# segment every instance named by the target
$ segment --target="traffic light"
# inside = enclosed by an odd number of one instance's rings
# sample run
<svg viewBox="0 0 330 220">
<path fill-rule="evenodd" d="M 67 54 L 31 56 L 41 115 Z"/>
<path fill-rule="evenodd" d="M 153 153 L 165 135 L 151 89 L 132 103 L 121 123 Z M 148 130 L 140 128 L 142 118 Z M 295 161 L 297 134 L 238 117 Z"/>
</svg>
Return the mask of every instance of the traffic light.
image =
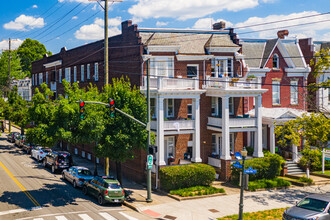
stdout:
<svg viewBox="0 0 330 220">
<path fill-rule="evenodd" d="M 148 153 L 152 155 L 155 155 L 157 152 L 157 146 L 153 145 L 149 145 L 148 151 L 150 151 Z"/>
<path fill-rule="evenodd" d="M 80 100 L 79 104 L 80 110 L 79 111 L 80 115 L 80 119 L 84 119 L 85 109 L 85 102 L 81 100 Z"/>
<path fill-rule="evenodd" d="M 110 112 L 110 116 L 111 118 L 115 117 L 115 101 L 113 99 L 109 98 L 109 104 Z"/>
</svg>

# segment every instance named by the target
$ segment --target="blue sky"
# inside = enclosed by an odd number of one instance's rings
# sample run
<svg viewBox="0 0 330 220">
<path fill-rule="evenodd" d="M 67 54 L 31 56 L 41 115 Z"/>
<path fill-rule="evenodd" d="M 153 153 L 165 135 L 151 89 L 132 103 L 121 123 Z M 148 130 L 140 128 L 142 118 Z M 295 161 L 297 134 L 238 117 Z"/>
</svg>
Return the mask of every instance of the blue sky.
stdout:
<svg viewBox="0 0 330 220">
<path fill-rule="evenodd" d="M 311 37 L 316 40 L 330 41 L 330 14 L 318 15 L 320 13 L 327 13 L 330 7 L 329 0 L 123 0 L 123 2 L 111 4 L 109 12 L 109 35 L 115 35 L 121 32 L 120 26 L 121 22 L 130 19 L 140 27 L 157 28 L 173 28 L 210 29 L 212 23 L 221 20 L 225 21 L 227 27 L 243 27 L 268 22 L 279 21 L 285 19 L 288 21 L 235 29 L 240 38 L 276 38 L 276 32 L 281 29 L 289 29 L 289 36 L 302 38 Z M 35 39 L 45 44 L 46 48 L 54 53 L 58 53 L 63 46 L 69 49 L 103 38 L 104 11 L 97 3 L 86 0 L 18 0 L 14 1 L 7 1 L 0 9 L 0 39 L 18 39 L 12 43 L 14 48 L 19 46 L 25 38 Z M 8 41 L 1 41 L 0 49 L 8 49 Z M 307 18 L 299 19 L 294 18 L 307 16 Z M 313 23 L 308 25 L 305 23 Z"/>
</svg>

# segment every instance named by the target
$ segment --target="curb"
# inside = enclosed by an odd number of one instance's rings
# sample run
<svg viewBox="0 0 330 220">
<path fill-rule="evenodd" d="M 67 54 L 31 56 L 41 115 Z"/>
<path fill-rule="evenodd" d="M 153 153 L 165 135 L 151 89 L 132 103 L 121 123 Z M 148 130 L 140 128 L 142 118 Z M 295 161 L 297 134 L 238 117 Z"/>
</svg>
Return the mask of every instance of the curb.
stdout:
<svg viewBox="0 0 330 220">
<path fill-rule="evenodd" d="M 128 201 L 124 201 L 123 205 L 124 205 L 140 213 L 141 213 L 141 210 L 139 208 L 132 204 L 127 202 Z"/>
</svg>

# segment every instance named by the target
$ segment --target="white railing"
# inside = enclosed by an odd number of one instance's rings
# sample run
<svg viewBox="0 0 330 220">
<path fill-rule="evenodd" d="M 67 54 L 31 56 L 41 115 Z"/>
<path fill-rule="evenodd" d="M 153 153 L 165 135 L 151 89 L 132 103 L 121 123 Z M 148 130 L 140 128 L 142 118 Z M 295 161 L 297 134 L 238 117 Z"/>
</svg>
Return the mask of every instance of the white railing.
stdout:
<svg viewBox="0 0 330 220">
<path fill-rule="evenodd" d="M 179 131 L 182 130 L 187 130 L 187 129 L 191 130 L 195 128 L 194 124 L 195 126 L 194 120 L 172 120 L 168 121 L 164 121 L 164 130 L 175 130 Z M 157 121 L 151 121 L 150 127 L 154 130 L 157 130 Z"/>
<path fill-rule="evenodd" d="M 162 77 L 160 76 L 156 78 L 150 78 L 150 89 L 165 90 L 198 90 L 199 88 L 199 80 L 196 78 L 174 78 Z M 143 78 L 143 85 L 140 90 L 146 90 L 147 86 L 147 78 L 145 75 Z"/>
<path fill-rule="evenodd" d="M 220 78 L 207 76 L 206 85 L 207 88 L 216 88 L 228 90 L 241 89 L 261 89 L 261 80 L 260 78 L 248 79 L 244 80 L 243 78 L 232 78 L 226 77 Z"/>
<path fill-rule="evenodd" d="M 210 166 L 221 168 L 221 161 L 222 160 L 218 159 L 212 157 L 208 157 L 208 165 L 212 165 Z"/>
<path fill-rule="evenodd" d="M 256 118 L 230 118 L 229 121 L 229 127 L 255 127 L 256 125 Z M 218 127 L 222 127 L 222 118 L 210 117 L 208 117 L 208 125 L 216 126 Z"/>
</svg>

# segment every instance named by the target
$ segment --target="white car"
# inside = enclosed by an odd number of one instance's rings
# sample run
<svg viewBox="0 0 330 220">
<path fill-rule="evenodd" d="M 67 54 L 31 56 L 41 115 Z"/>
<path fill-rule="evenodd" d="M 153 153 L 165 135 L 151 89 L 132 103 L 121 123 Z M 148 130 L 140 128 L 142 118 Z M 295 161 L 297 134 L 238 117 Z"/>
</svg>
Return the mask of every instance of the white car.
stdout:
<svg viewBox="0 0 330 220">
<path fill-rule="evenodd" d="M 36 160 L 40 162 L 40 161 L 44 160 L 43 159 L 46 155 L 47 154 L 52 151 L 50 150 L 52 149 L 45 148 L 38 146 L 34 148 L 31 151 L 31 157 L 36 159 Z"/>
</svg>

